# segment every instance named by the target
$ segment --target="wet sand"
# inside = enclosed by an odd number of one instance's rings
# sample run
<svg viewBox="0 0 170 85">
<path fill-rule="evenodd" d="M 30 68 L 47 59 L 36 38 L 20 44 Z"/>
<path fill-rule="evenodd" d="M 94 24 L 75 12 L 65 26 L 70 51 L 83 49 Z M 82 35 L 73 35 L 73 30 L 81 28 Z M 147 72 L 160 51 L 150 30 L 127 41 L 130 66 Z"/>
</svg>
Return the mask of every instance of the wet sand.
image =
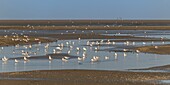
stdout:
<svg viewBox="0 0 170 85">
<path fill-rule="evenodd" d="M 134 49 L 141 51 L 140 52 L 148 53 L 159 54 L 164 54 L 169 55 L 170 53 L 169 49 L 170 51 L 170 45 L 158 45 L 160 46 L 155 47 L 157 46 L 148 46 L 138 47 Z"/>
<path fill-rule="evenodd" d="M 170 73 L 164 73 L 156 72 L 158 73 L 144 72 L 131 72 L 113 71 L 104 71 L 86 70 L 53 70 L 49 71 L 36 71 L 22 72 L 18 72 L 2 73 L 1 72 L 0 77 L 4 79 L 0 79 L 0 83 L 4 85 L 11 85 L 9 84 L 18 85 L 23 85 L 21 84 L 28 85 L 38 85 L 36 84 L 43 85 L 88 85 L 86 84 L 91 85 L 157 85 L 158 83 L 157 79 L 158 80 L 165 80 L 170 79 Z"/>
<path fill-rule="evenodd" d="M 32 60 L 41 59 L 48 59 L 48 58 L 50 55 L 52 59 L 61 59 L 65 57 L 69 57 L 69 59 L 79 58 L 77 57 L 79 56 L 68 55 L 70 54 L 64 53 L 57 53 L 53 54 L 48 54 L 41 56 L 35 56 L 27 57 L 28 60 Z M 19 60 L 23 60 L 23 57 L 12 57 L 14 58 L 9 58 L 9 60 L 15 60 L 15 59 Z"/>
<path fill-rule="evenodd" d="M 22 36 L 18 36 L 14 35 L 15 36 L 0 36 L 0 46 L 13 46 L 18 44 L 22 45 L 20 44 L 24 45 L 22 44 L 30 44 L 41 43 L 45 43 L 55 41 L 51 39 L 45 39 L 47 38 L 40 37 L 26 36 L 27 37 Z"/>
</svg>

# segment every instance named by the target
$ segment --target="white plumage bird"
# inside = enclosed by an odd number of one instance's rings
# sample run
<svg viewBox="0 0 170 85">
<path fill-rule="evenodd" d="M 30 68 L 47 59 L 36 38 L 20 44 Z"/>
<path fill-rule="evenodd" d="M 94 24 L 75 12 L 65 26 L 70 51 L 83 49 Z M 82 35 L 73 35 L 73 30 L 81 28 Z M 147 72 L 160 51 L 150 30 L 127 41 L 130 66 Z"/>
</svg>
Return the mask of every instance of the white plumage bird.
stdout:
<svg viewBox="0 0 170 85">
<path fill-rule="evenodd" d="M 24 56 L 24 61 L 28 61 L 27 57 Z"/>
<path fill-rule="evenodd" d="M 51 62 L 52 58 L 50 55 L 48 58 Z"/>
<path fill-rule="evenodd" d="M 20 62 L 16 59 L 14 60 L 16 64 L 17 63 Z"/>
<path fill-rule="evenodd" d="M 68 60 L 64 58 L 62 58 L 63 63 L 64 62 L 68 62 Z"/>
<path fill-rule="evenodd" d="M 110 58 L 107 56 L 105 56 L 105 60 L 108 60 Z"/>
<path fill-rule="evenodd" d="M 84 46 L 83 49 L 83 51 L 86 51 L 87 50 Z"/>
<path fill-rule="evenodd" d="M 3 62 L 7 62 L 8 60 L 8 58 L 4 56 L 2 59 Z"/>
</svg>

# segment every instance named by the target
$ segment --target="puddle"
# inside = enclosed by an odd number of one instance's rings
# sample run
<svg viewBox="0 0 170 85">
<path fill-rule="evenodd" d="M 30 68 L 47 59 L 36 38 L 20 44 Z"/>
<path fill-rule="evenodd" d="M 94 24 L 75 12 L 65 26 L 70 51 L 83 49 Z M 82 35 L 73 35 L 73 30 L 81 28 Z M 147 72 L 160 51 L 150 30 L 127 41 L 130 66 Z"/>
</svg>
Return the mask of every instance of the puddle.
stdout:
<svg viewBox="0 0 170 85">
<path fill-rule="evenodd" d="M 170 80 L 159 80 L 158 82 L 161 84 L 168 84 L 169 85 L 170 84 Z"/>
</svg>

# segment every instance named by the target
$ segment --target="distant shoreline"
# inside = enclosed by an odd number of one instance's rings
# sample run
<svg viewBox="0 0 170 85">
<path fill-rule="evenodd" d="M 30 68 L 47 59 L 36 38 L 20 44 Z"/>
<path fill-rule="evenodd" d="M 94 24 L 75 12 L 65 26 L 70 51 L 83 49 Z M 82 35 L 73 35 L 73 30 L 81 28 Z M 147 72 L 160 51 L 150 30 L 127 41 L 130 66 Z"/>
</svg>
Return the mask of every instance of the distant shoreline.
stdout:
<svg viewBox="0 0 170 85">
<path fill-rule="evenodd" d="M 102 26 L 28 26 L 30 27 L 24 26 L 0 26 L 0 29 L 3 30 L 8 30 L 12 29 L 17 30 L 170 30 L 170 26 L 112 26 L 108 27 L 104 26 L 106 27 Z"/>
<path fill-rule="evenodd" d="M 170 24 L 170 20 L 0 20 L 0 26 L 4 25 L 8 26 L 8 25 L 12 26 L 13 25 L 17 26 L 18 25 L 51 25 L 62 26 L 69 25 L 67 26 L 75 25 L 73 26 L 87 25 L 85 26 L 90 25 L 111 25 L 115 24 L 120 25 L 125 24 L 123 25 L 139 26 L 148 26 L 146 25 L 153 26 L 166 26 Z"/>
</svg>

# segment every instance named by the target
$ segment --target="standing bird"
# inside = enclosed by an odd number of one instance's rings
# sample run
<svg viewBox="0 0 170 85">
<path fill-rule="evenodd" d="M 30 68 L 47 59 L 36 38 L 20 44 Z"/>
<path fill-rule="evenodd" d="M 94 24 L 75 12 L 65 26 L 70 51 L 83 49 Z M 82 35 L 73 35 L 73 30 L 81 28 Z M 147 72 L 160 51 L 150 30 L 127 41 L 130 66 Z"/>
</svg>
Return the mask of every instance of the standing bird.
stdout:
<svg viewBox="0 0 170 85">
<path fill-rule="evenodd" d="M 77 47 L 76 50 L 79 51 L 80 49 L 81 48 Z"/>
<path fill-rule="evenodd" d="M 113 55 L 117 56 L 119 54 L 116 53 Z"/>
<path fill-rule="evenodd" d="M 128 55 L 124 52 L 123 56 L 126 57 Z"/>
<path fill-rule="evenodd" d="M 24 61 L 28 61 L 27 57 L 24 56 Z"/>
<path fill-rule="evenodd" d="M 69 59 L 71 57 L 64 56 L 65 59 Z"/>
<path fill-rule="evenodd" d="M 51 62 L 52 58 L 50 55 L 48 58 Z"/>
<path fill-rule="evenodd" d="M 105 60 L 108 60 L 110 58 L 107 56 L 105 56 Z"/>
<path fill-rule="evenodd" d="M 17 63 L 20 62 L 16 59 L 14 60 L 16 64 Z"/>
<path fill-rule="evenodd" d="M 4 56 L 2 59 L 3 62 L 7 62 L 8 60 L 9 59 Z"/>
<path fill-rule="evenodd" d="M 83 51 L 86 51 L 87 50 L 84 46 L 83 49 Z"/>
<path fill-rule="evenodd" d="M 63 63 L 64 62 L 68 62 L 68 60 L 64 58 L 62 58 Z"/>
</svg>

